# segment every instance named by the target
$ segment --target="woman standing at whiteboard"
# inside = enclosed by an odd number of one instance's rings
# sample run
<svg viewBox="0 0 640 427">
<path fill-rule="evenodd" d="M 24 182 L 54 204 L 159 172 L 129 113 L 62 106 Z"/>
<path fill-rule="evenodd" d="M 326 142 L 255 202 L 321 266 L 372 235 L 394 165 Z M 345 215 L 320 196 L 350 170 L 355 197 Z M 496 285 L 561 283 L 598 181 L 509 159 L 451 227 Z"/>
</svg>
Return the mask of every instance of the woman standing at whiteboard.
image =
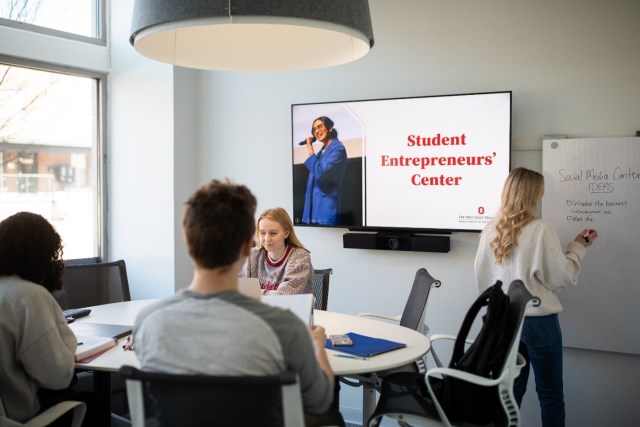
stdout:
<svg viewBox="0 0 640 427">
<path fill-rule="evenodd" d="M 581 262 L 586 253 L 586 249 L 599 237 L 594 229 L 584 229 L 569 243 L 565 252 L 552 224 L 537 217 L 544 190 L 544 180 L 542 174 L 523 168 L 516 168 L 507 177 L 502 193 L 501 206 L 497 215 L 485 228 L 481 234 L 474 266 L 478 288 L 482 291 L 499 280 L 506 284 L 520 278 L 531 293 L 540 299 L 540 306 L 528 307 L 525 315 L 519 352 L 528 360 L 514 384 L 514 393 L 519 406 L 525 393 L 531 364 L 535 377 L 536 389 L 540 403 L 543 427 L 564 426 L 565 418 L 562 371 L 562 339 L 558 315 L 563 309 L 556 293 L 562 288 L 577 285 Z"/>
</svg>

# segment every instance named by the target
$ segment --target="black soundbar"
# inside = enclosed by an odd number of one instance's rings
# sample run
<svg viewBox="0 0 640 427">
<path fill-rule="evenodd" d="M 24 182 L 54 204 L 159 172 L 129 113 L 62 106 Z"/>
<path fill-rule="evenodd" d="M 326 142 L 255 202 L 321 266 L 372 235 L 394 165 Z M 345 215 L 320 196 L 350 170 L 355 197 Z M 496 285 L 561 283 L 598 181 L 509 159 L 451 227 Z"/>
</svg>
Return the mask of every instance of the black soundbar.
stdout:
<svg viewBox="0 0 640 427">
<path fill-rule="evenodd" d="M 386 250 L 431 252 L 448 253 L 450 250 L 450 235 L 421 235 L 376 233 L 345 233 L 343 236 L 343 248 Z"/>
</svg>

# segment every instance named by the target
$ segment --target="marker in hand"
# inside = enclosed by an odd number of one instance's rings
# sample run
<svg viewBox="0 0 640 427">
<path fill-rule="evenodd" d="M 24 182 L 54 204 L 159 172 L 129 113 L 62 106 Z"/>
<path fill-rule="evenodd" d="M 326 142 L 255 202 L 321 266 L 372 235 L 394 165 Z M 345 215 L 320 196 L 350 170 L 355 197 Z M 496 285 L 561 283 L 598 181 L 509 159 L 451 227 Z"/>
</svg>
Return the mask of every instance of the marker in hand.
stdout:
<svg viewBox="0 0 640 427">
<path fill-rule="evenodd" d="M 598 232 L 594 229 L 588 228 L 584 228 L 574 239 L 574 241 L 577 242 L 586 247 L 590 246 L 599 236 Z"/>
</svg>

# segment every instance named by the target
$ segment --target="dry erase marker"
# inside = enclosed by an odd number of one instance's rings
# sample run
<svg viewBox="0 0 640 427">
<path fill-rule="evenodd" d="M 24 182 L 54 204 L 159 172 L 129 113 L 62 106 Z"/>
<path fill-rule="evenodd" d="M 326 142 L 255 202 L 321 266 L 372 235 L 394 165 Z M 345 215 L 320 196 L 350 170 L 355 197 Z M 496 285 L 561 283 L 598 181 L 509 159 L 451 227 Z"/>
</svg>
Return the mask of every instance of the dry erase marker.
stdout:
<svg viewBox="0 0 640 427">
<path fill-rule="evenodd" d="M 78 346 L 83 345 L 83 342 L 78 342 L 77 344 Z"/>
<path fill-rule="evenodd" d="M 590 239 L 589 238 L 590 230 L 587 230 L 587 231 L 584 235 L 583 237 L 585 241 L 585 242 L 589 243 Z"/>
</svg>

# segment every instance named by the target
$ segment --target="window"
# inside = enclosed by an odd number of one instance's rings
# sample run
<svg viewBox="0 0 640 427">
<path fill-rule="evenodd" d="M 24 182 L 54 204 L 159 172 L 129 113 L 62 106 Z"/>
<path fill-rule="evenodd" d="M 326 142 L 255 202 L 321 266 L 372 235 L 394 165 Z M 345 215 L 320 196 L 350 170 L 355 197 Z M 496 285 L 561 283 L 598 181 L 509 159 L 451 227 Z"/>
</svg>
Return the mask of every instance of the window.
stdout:
<svg viewBox="0 0 640 427">
<path fill-rule="evenodd" d="M 104 31 L 104 0 L 0 0 L 0 24 L 22 28 L 54 35 L 61 35 L 67 38 L 77 38 L 86 41 L 104 43 L 105 38 Z"/>
<path fill-rule="evenodd" d="M 80 72 L 71 74 L 67 68 L 62 72 L 58 69 L 13 62 L 0 62 L 0 220 L 22 210 L 40 213 L 55 226 L 63 239 L 65 259 L 98 257 L 103 254 L 102 165 L 100 161 L 102 149 L 101 122 L 103 108 L 101 95 L 104 76 Z"/>
</svg>

